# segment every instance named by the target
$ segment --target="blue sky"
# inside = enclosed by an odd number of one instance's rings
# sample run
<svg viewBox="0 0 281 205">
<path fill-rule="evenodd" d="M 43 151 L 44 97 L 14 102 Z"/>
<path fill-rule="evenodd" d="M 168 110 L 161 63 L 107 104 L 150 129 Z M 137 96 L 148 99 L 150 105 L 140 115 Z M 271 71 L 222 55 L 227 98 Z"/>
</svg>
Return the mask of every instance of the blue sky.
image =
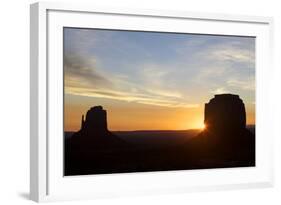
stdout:
<svg viewBox="0 0 281 205">
<path fill-rule="evenodd" d="M 66 70 L 66 80 L 71 76 L 75 75 L 77 79 L 74 86 L 91 91 L 80 93 L 81 95 L 98 96 L 104 92 L 105 97 L 110 97 L 115 94 L 132 94 L 132 100 L 134 100 L 133 96 L 147 96 L 147 103 L 149 103 L 149 98 L 154 96 L 159 99 L 166 97 L 172 101 L 174 106 L 201 104 L 202 98 L 208 99 L 214 94 L 228 92 L 240 94 L 242 98 L 249 103 L 254 103 L 255 99 L 254 93 L 255 87 L 255 39 L 250 37 L 244 37 L 179 34 L 144 32 L 116 31 L 88 29 L 76 29 L 66 28 L 64 34 L 66 66 L 71 68 Z M 74 93 L 79 95 L 79 91 Z M 73 68 L 74 63 L 76 67 Z"/>
<path fill-rule="evenodd" d="M 248 37 L 168 33 L 123 31 L 88 29 L 64 28 L 64 58 L 65 80 L 65 91 L 66 95 L 91 97 L 95 99 L 99 98 L 122 101 L 155 106 L 170 107 L 194 108 L 202 106 L 216 94 L 227 93 L 239 94 L 249 111 L 254 112 L 255 98 L 255 38 Z"/>
</svg>

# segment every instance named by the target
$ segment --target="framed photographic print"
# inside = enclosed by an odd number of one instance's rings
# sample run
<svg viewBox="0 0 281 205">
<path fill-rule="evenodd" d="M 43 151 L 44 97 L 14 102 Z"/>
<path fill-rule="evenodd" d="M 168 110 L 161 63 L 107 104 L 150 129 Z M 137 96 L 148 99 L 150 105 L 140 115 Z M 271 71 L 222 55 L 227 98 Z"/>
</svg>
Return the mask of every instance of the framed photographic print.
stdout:
<svg viewBox="0 0 281 205">
<path fill-rule="evenodd" d="M 36 201 L 62 200 L 158 193 L 164 193 L 272 186 L 273 181 L 272 152 L 273 136 L 271 118 L 271 81 L 273 68 L 271 64 L 272 28 L 272 19 L 268 17 L 258 17 L 196 13 L 179 11 L 168 11 L 98 8 L 92 5 L 45 3 L 31 4 L 31 149 L 30 153 L 31 167 L 30 198 Z"/>
</svg>

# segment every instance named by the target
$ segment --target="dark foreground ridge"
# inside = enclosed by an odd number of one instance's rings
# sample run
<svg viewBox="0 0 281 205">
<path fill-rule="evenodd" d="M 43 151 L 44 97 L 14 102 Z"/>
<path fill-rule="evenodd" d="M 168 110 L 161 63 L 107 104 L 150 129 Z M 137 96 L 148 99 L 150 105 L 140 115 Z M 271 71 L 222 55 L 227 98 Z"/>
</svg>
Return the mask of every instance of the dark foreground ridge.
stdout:
<svg viewBox="0 0 281 205">
<path fill-rule="evenodd" d="M 93 107 L 87 112 L 86 117 L 82 116 L 81 129 L 70 137 L 65 139 L 65 175 L 103 174 L 132 172 L 155 171 L 181 170 L 190 169 L 217 168 L 255 166 L 255 136 L 246 127 L 246 116 L 245 107 L 243 102 L 238 95 L 226 94 L 216 95 L 210 102 L 205 104 L 205 118 L 204 120 L 206 127 L 203 131 L 193 137 L 187 136 L 191 133 L 197 133 L 194 131 L 190 132 L 186 131 L 157 131 L 135 132 L 110 132 L 107 127 L 107 116 L 106 111 L 100 106 Z M 156 144 L 158 143 L 152 135 L 162 135 L 156 138 L 161 145 L 161 139 L 165 139 L 166 135 L 173 135 L 164 146 L 149 146 L 149 142 Z M 146 136 L 148 144 L 136 143 L 132 143 L 131 139 L 141 134 Z"/>
</svg>

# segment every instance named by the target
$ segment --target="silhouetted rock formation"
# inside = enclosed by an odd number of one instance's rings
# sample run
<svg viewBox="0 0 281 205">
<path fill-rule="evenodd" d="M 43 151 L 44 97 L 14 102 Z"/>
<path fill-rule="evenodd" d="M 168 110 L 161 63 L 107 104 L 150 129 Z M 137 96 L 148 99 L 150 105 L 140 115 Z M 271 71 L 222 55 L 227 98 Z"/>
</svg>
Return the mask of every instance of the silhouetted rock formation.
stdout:
<svg viewBox="0 0 281 205">
<path fill-rule="evenodd" d="M 84 121 L 84 115 L 82 115 L 81 129 L 72 136 L 71 140 L 72 148 L 80 146 L 84 149 L 82 150 L 88 149 L 88 151 L 90 151 L 94 152 L 99 150 L 100 149 L 106 150 L 107 149 L 113 149 L 117 147 L 122 144 L 123 144 L 121 139 L 114 135 L 108 130 L 107 125 L 107 117 L 106 110 L 103 109 L 102 106 L 95 106 L 89 109 L 86 114 L 86 118 Z"/>
<path fill-rule="evenodd" d="M 211 99 L 208 103 L 205 104 L 205 117 L 204 121 L 206 128 L 210 131 L 218 134 L 236 132 L 242 130 L 246 128 L 246 116 L 245 107 L 243 102 L 238 95 L 226 94 L 222 94 L 220 95 L 215 95 L 215 98 Z"/>
<path fill-rule="evenodd" d="M 110 132 L 107 127 L 107 112 L 100 106 L 92 107 L 87 113 L 85 118 L 82 114 L 81 129 L 70 137 L 65 139 L 65 159 L 64 163 L 65 167 L 65 175 L 103 174 L 114 173 L 178 170 L 193 169 L 237 167 L 255 166 L 255 135 L 246 129 L 246 116 L 245 107 L 243 102 L 238 95 L 226 94 L 222 95 L 216 95 L 210 102 L 205 104 L 205 120 L 206 128 L 201 132 L 197 130 L 194 135 L 190 135 L 186 132 L 172 131 L 136 131 Z M 169 139 L 172 141 L 166 141 L 164 146 L 147 146 L 158 141 L 164 140 L 168 132 L 174 136 Z M 140 134 L 145 136 L 147 140 L 145 143 L 133 143 L 133 138 Z M 178 137 L 183 138 L 176 143 L 172 142 Z"/>
<path fill-rule="evenodd" d="M 107 117 L 106 110 L 103 109 L 102 106 L 95 106 L 88 110 L 86 116 L 86 120 L 84 120 L 84 115 L 82 115 L 82 118 L 81 127 L 80 131 L 83 136 L 89 136 L 93 137 L 97 135 L 102 135 L 111 133 L 108 131 L 107 124 Z"/>
<path fill-rule="evenodd" d="M 94 170 L 92 163 L 103 163 L 103 166 L 106 167 L 106 164 L 112 162 L 112 156 L 116 155 L 123 151 L 127 146 L 126 142 L 125 142 L 110 132 L 107 127 L 107 119 L 106 110 L 103 110 L 102 106 L 96 106 L 88 110 L 86 115 L 86 119 L 84 121 L 84 114 L 82 117 L 81 125 L 81 129 L 77 132 L 73 134 L 73 136 L 65 141 L 65 175 L 78 174 L 84 174 L 89 172 L 89 170 Z M 97 164 L 94 167 L 98 167 Z"/>
<path fill-rule="evenodd" d="M 89 109 L 86 114 L 86 118 L 84 121 L 84 115 L 82 115 L 81 129 L 75 134 L 78 135 L 81 137 L 86 138 L 90 138 L 94 139 L 98 137 L 104 137 L 107 135 L 112 135 L 112 133 L 108 130 L 107 125 L 107 117 L 106 110 L 103 109 L 102 106 L 95 106 Z"/>
<path fill-rule="evenodd" d="M 205 104 L 205 117 L 204 122 L 206 126 L 204 130 L 196 137 L 188 143 L 188 148 L 190 153 L 194 154 L 196 160 L 200 159 L 201 163 L 206 165 L 210 162 L 219 166 L 221 162 L 223 166 L 255 166 L 255 136 L 250 131 L 246 129 L 246 116 L 245 107 L 243 102 L 238 95 L 226 94 L 222 94 L 220 95 L 215 95 L 215 98 L 211 99 L 210 102 Z"/>
</svg>

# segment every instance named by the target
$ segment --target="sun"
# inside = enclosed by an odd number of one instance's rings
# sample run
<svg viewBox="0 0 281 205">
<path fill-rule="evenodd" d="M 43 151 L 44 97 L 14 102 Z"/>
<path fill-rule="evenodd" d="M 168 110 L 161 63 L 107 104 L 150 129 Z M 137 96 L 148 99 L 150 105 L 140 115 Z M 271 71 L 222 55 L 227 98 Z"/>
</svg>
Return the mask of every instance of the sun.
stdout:
<svg viewBox="0 0 281 205">
<path fill-rule="evenodd" d="M 206 128 L 206 124 L 203 123 L 200 127 L 201 130 L 205 130 Z"/>
<path fill-rule="evenodd" d="M 203 130 L 207 127 L 205 126 L 207 125 L 203 124 L 201 129 Z"/>
</svg>

